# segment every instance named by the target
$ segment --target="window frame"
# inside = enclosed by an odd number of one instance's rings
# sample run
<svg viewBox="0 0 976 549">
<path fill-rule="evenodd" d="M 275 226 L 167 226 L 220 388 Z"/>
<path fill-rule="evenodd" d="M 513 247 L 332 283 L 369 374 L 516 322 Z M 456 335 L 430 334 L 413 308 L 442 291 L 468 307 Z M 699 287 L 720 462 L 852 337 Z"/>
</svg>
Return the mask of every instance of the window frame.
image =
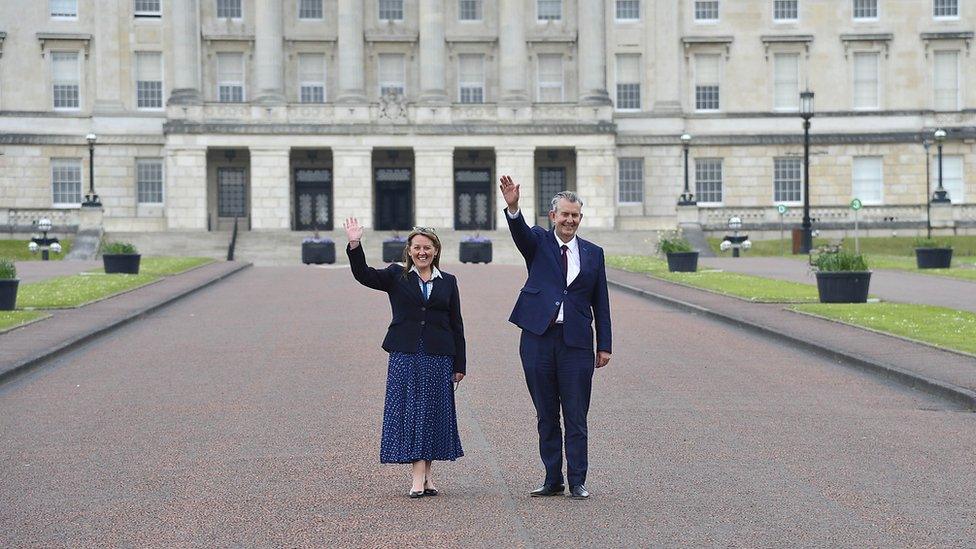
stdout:
<svg viewBox="0 0 976 549">
<path fill-rule="evenodd" d="M 541 53 L 536 55 L 536 103 L 562 103 L 566 101 L 566 86 L 565 82 L 566 74 L 566 70 L 564 56 L 562 53 Z M 542 91 L 544 87 L 548 89 L 554 89 L 553 82 L 547 82 L 548 86 L 545 86 L 542 77 L 542 57 L 551 58 L 558 58 L 560 61 L 560 79 L 559 83 L 560 97 L 559 101 L 542 101 Z"/>
<path fill-rule="evenodd" d="M 940 112 L 952 112 L 959 111 L 962 106 L 962 57 L 960 50 L 956 49 L 942 49 L 932 51 L 931 55 L 932 61 L 932 94 L 933 101 L 932 106 L 933 110 Z M 936 59 L 939 53 L 954 53 L 956 58 L 955 73 L 955 96 L 954 107 L 950 109 L 943 109 L 938 105 L 937 74 L 936 75 L 937 65 Z"/>
<path fill-rule="evenodd" d="M 691 99 L 694 112 L 699 113 L 713 113 L 722 112 L 722 74 L 723 70 L 722 55 L 719 53 L 701 52 L 693 55 L 694 63 L 694 72 L 692 80 L 692 97 Z M 717 104 L 715 108 L 698 108 L 698 87 L 706 87 L 699 85 L 699 58 L 707 56 L 716 58 L 718 64 L 717 71 L 718 81 L 715 85 L 717 98 Z"/>
<path fill-rule="evenodd" d="M 694 174 L 695 196 L 698 197 L 697 203 L 700 205 L 720 207 L 724 204 L 724 159 L 720 157 L 696 157 L 694 160 Z M 705 200 L 702 198 L 709 195 L 702 192 L 699 186 L 700 182 L 699 177 L 699 164 L 708 162 L 712 162 L 717 163 L 719 176 L 718 181 L 718 193 L 721 200 L 715 201 Z M 714 183 L 714 181 L 709 180 L 704 183 Z M 714 194 L 714 189 L 707 192 Z"/>
<path fill-rule="evenodd" d="M 377 55 L 376 69 L 377 81 L 377 88 L 380 98 L 384 97 L 384 88 L 389 87 L 395 87 L 388 84 L 399 84 L 400 89 L 399 96 L 405 98 L 407 95 L 407 63 L 406 54 L 397 52 L 384 52 Z M 400 58 L 400 82 L 388 81 L 383 81 L 383 58 Z"/>
<path fill-rule="evenodd" d="M 559 22 L 563 21 L 563 17 L 564 5 L 562 0 L 535 0 L 536 13 L 536 17 L 535 19 L 538 24 L 546 24 L 554 22 Z M 559 12 L 555 17 L 549 17 L 543 18 L 540 7 L 541 9 L 542 2 L 558 2 Z"/>
<path fill-rule="evenodd" d="M 884 205 L 884 157 L 880 155 L 859 155 L 852 158 L 852 175 L 851 198 L 858 198 L 865 205 Z M 864 160 L 867 159 L 877 160 L 879 168 L 878 181 L 878 199 L 869 199 L 861 196 L 857 196 L 858 186 L 857 170 L 856 166 L 859 160 Z"/>
<path fill-rule="evenodd" d="M 965 154 L 947 154 L 943 153 L 943 187 L 947 192 L 950 200 L 952 204 L 965 204 Z M 950 189 L 946 186 L 945 163 L 947 159 L 958 160 L 960 169 L 959 184 L 959 189 L 960 193 L 956 194 L 954 189 Z M 931 174 L 930 178 L 931 188 L 929 191 L 929 197 L 938 187 L 938 159 L 936 155 L 935 160 L 930 163 Z"/>
<path fill-rule="evenodd" d="M 645 183 L 644 166 L 645 161 L 644 157 L 638 156 L 634 157 L 618 157 L 617 184 L 617 195 L 618 205 L 638 205 L 644 203 L 644 187 Z M 639 177 L 632 179 L 624 180 L 623 175 L 625 161 L 629 163 L 632 162 L 637 169 Z M 627 194 L 636 194 L 640 200 L 624 200 L 624 196 L 625 192 L 623 186 L 625 182 L 632 185 L 636 184 L 635 189 L 627 189 Z"/>
<path fill-rule="evenodd" d="M 163 159 L 158 157 L 135 157 L 135 166 L 136 200 L 137 205 L 156 206 L 161 206 L 165 205 L 165 163 Z M 142 172 L 139 167 L 150 164 L 158 164 L 159 168 L 159 189 L 158 194 L 159 198 L 159 202 L 149 201 L 143 201 L 142 198 L 144 194 L 141 188 L 142 183 L 155 183 L 155 181 L 145 181 L 141 178 Z M 155 195 L 155 190 L 152 194 Z"/>
<path fill-rule="evenodd" d="M 74 157 L 54 157 L 50 159 L 51 197 L 52 209 L 67 209 L 80 208 L 83 199 L 84 181 L 84 162 L 82 158 Z M 58 202 L 56 199 L 59 193 L 55 190 L 55 184 L 59 183 L 63 185 L 64 181 L 59 182 L 55 180 L 55 170 L 70 163 L 72 168 L 77 167 L 78 173 L 78 202 Z M 62 192 L 62 195 L 67 194 Z"/>
<path fill-rule="evenodd" d="M 55 14 L 53 4 L 59 0 L 48 0 L 48 15 L 50 19 L 64 21 L 76 21 L 79 17 L 79 0 L 68 0 L 74 2 L 74 14 L 72 15 Z"/>
<path fill-rule="evenodd" d="M 882 69 L 881 65 L 882 61 L 881 52 L 873 50 L 851 51 L 851 86 L 852 98 L 851 108 L 855 111 L 878 111 L 882 109 Z M 874 55 L 877 62 L 876 67 L 875 90 L 876 104 L 873 106 L 857 106 L 857 68 L 856 60 L 859 55 L 864 55 L 866 54 Z"/>
<path fill-rule="evenodd" d="M 955 3 L 955 15 L 936 15 L 937 4 L 940 0 L 932 0 L 932 16 L 934 20 L 939 21 L 952 21 L 960 19 L 960 5 L 959 0 L 942 0 L 947 2 L 951 1 Z"/>
<path fill-rule="evenodd" d="M 692 17 L 695 24 L 716 24 L 720 22 L 721 14 L 721 5 L 720 0 L 693 0 L 692 9 L 693 13 Z M 699 2 L 715 2 L 715 18 L 711 19 L 698 19 L 698 10 Z"/>
<path fill-rule="evenodd" d="M 323 21 L 325 13 L 324 4 L 324 0 L 298 0 L 298 10 L 297 17 L 298 21 Z M 308 16 L 303 16 L 304 3 L 308 1 L 313 1 L 317 2 L 319 16 L 312 17 Z"/>
<path fill-rule="evenodd" d="M 327 83 L 328 75 L 328 64 L 326 54 L 321 52 L 308 51 L 296 53 L 296 61 L 297 65 L 296 69 L 298 96 L 298 102 L 303 105 L 312 105 L 323 104 L 328 101 Z M 319 57 L 321 61 L 321 65 L 322 77 L 321 81 L 307 80 L 303 78 L 303 56 L 306 58 L 313 56 Z M 304 96 L 305 88 L 315 88 L 321 86 L 321 101 L 306 101 Z"/>
<path fill-rule="evenodd" d="M 484 104 L 486 101 L 486 90 L 487 86 L 486 81 L 487 64 L 485 54 L 479 53 L 462 53 L 457 55 L 457 93 L 458 103 L 467 105 Z M 481 66 L 481 74 L 480 87 L 481 101 L 477 102 L 463 101 L 464 95 L 464 88 L 472 88 L 471 83 L 462 80 L 463 71 L 462 70 L 462 59 L 476 57 L 480 60 Z"/>
<path fill-rule="evenodd" d="M 243 19 L 244 6 L 243 5 L 244 0 L 215 0 L 215 18 L 220 19 L 228 19 L 234 21 L 238 21 Z M 237 10 L 238 14 L 235 16 L 224 16 L 220 15 L 221 11 L 221 2 L 237 2 Z"/>
<path fill-rule="evenodd" d="M 773 165 L 772 186 L 773 190 L 772 197 L 774 204 L 782 204 L 792 206 L 798 205 L 803 203 L 804 186 L 803 181 L 804 176 L 802 158 L 795 156 L 778 156 L 773 158 Z M 777 198 L 778 189 L 776 184 L 788 183 L 792 183 L 793 180 L 780 181 L 776 176 L 780 173 L 778 164 L 784 161 L 796 162 L 798 175 L 796 181 L 799 187 L 797 193 L 799 197 L 797 200 L 786 200 Z M 785 190 L 786 194 L 791 190 Z"/>
<path fill-rule="evenodd" d="M 799 99 L 801 75 L 801 53 L 794 51 L 778 51 L 772 53 L 772 70 L 773 72 L 771 82 L 773 87 L 772 94 L 772 110 L 775 112 L 799 112 L 800 107 L 799 103 Z M 794 99 L 795 103 L 791 106 L 787 107 L 777 106 L 776 101 L 778 96 L 777 93 L 777 58 L 791 56 L 795 58 L 796 64 L 796 76 L 795 87 L 791 95 Z"/>
<path fill-rule="evenodd" d="M 216 86 L 216 103 L 237 104 L 248 102 L 247 84 L 247 69 L 248 71 L 246 56 L 243 52 L 231 51 L 224 51 L 220 52 L 216 52 L 215 58 L 216 68 L 215 80 Z M 240 56 L 241 62 L 241 82 L 231 81 L 221 81 L 220 59 L 222 55 L 225 56 L 233 55 Z M 236 84 L 241 88 L 241 97 L 240 101 L 221 101 L 221 87 L 225 86 L 232 87 Z"/>
<path fill-rule="evenodd" d="M 872 17 L 857 17 L 857 2 L 860 0 L 851 0 L 852 16 L 852 21 L 857 23 L 872 22 L 876 22 L 880 20 L 881 10 L 881 6 L 879 0 L 872 0 L 875 2 L 874 7 L 875 15 Z"/>
<path fill-rule="evenodd" d="M 404 0 L 377 0 L 377 20 L 383 23 L 391 22 L 398 23 L 403 22 L 405 17 L 405 4 Z M 383 17 L 385 10 L 389 11 L 394 8 L 384 7 L 383 2 L 399 2 L 399 18 L 389 17 Z"/>
<path fill-rule="evenodd" d="M 642 87 L 643 77 L 641 59 L 641 54 L 637 53 L 617 53 L 614 58 L 614 110 L 618 112 L 640 112 L 643 106 Z M 620 61 L 621 57 L 636 57 L 637 71 L 637 82 L 620 82 Z M 620 104 L 620 85 L 637 85 L 637 106 L 622 107 Z"/>
<path fill-rule="evenodd" d="M 484 0 L 458 0 L 457 7 L 458 11 L 457 18 L 458 22 L 463 24 L 470 23 L 479 23 L 484 21 Z M 465 10 L 461 3 L 466 1 L 474 2 L 475 12 L 476 17 L 468 19 L 461 17 Z"/>
<path fill-rule="evenodd" d="M 165 75 L 163 64 L 163 56 L 162 52 L 148 51 L 135 51 L 134 56 L 136 66 L 133 72 L 133 77 L 136 109 L 140 111 L 161 111 L 165 109 L 165 83 L 164 79 Z M 148 80 L 144 81 L 139 80 L 140 56 L 147 55 L 158 55 L 159 65 L 159 73 L 160 77 L 159 84 L 159 106 L 148 107 L 140 106 L 140 97 L 139 82 L 156 82 Z"/>
<path fill-rule="evenodd" d="M 160 19 L 162 16 L 162 0 L 156 0 L 158 7 L 155 11 L 139 10 L 137 7 L 140 1 L 148 1 L 146 0 L 133 0 L 133 15 L 135 18 L 148 19 Z"/>
<path fill-rule="evenodd" d="M 800 0 L 772 0 L 771 4 L 772 10 L 772 20 L 774 24 L 795 23 L 799 22 L 800 4 Z M 776 14 L 777 2 L 794 2 L 796 7 L 795 10 L 795 17 L 791 18 L 777 18 Z"/>
<path fill-rule="evenodd" d="M 641 15 L 641 4 L 640 0 L 614 0 L 614 19 L 616 23 L 635 23 L 641 20 L 640 13 Z M 636 17 L 620 18 L 620 1 L 637 2 L 637 13 Z"/>
<path fill-rule="evenodd" d="M 82 88 L 82 69 L 81 52 L 77 50 L 50 50 L 48 53 L 50 57 L 50 69 L 51 81 L 50 86 L 51 96 L 51 100 L 50 104 L 54 112 L 77 112 L 81 110 L 84 98 L 81 92 Z M 55 58 L 64 54 L 70 54 L 74 56 L 75 60 L 75 78 L 74 83 L 76 88 L 77 104 L 71 107 L 57 106 L 57 94 L 55 88 L 58 85 L 55 79 L 54 69 Z"/>
</svg>

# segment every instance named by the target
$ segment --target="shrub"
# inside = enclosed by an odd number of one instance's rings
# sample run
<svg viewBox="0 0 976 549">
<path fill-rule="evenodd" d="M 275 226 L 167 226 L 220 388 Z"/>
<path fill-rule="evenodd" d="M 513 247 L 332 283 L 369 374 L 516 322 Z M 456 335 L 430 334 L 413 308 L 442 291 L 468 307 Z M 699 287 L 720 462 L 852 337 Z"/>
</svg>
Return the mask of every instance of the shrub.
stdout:
<svg viewBox="0 0 976 549">
<path fill-rule="evenodd" d="M 112 242 L 104 244 L 102 254 L 109 254 L 107 255 L 124 254 L 134 254 L 138 253 L 134 245 L 127 242 Z"/>
<path fill-rule="evenodd" d="M 933 238 L 928 238 L 918 237 L 914 239 L 913 244 L 915 248 L 952 248 L 951 243 L 947 240 L 941 240 Z"/>
<path fill-rule="evenodd" d="M 689 252 L 693 251 L 691 244 L 685 239 L 681 235 L 679 231 L 669 231 L 660 234 L 658 240 L 656 249 L 658 254 L 665 254 L 679 252 Z"/>
<path fill-rule="evenodd" d="M 5 258 L 0 258 L 0 279 L 16 279 L 16 268 L 14 263 L 12 260 Z"/>
<path fill-rule="evenodd" d="M 819 253 L 813 262 L 813 266 L 819 271 L 824 272 L 857 271 L 867 271 L 868 267 L 867 262 L 863 255 L 849 252 L 843 250 L 833 253 Z"/>
</svg>

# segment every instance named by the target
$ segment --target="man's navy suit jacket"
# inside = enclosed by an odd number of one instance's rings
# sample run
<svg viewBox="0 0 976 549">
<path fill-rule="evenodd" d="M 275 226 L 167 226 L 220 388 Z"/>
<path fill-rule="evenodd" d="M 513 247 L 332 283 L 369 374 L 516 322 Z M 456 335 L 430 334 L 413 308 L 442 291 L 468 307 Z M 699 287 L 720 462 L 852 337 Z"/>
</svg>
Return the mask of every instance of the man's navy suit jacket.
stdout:
<svg viewBox="0 0 976 549">
<path fill-rule="evenodd" d="M 557 245 L 554 232 L 537 226 L 529 228 L 520 212 L 516 218 L 509 217 L 506 210 L 506 216 L 516 246 L 525 259 L 529 274 L 509 320 L 524 330 L 541 336 L 549 327 L 558 312 L 560 304 L 564 304 L 563 313 L 564 340 L 567 346 L 593 350 L 593 320 L 596 326 L 596 350 L 611 352 L 611 322 L 604 253 L 599 246 L 577 237 L 580 259 L 580 272 L 570 285 L 566 286 L 561 260 L 561 251 Z"/>
</svg>

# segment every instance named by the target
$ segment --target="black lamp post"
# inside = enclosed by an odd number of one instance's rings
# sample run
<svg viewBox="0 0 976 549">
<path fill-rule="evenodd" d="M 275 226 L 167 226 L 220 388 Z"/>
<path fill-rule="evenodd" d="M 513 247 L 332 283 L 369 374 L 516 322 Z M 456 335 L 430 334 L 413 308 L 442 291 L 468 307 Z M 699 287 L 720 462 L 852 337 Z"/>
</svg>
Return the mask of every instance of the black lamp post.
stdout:
<svg viewBox="0 0 976 549">
<path fill-rule="evenodd" d="M 690 143 L 692 139 L 691 135 L 686 133 L 679 136 L 682 143 L 684 159 L 684 191 L 680 196 L 678 203 L 679 206 L 690 206 L 698 204 L 690 190 L 689 185 L 689 153 Z"/>
<path fill-rule="evenodd" d="M 945 141 L 947 134 L 946 130 L 939 128 L 934 133 L 934 138 L 937 144 L 938 158 L 938 188 L 933 194 L 931 201 L 933 203 L 947 203 L 952 202 L 943 186 L 943 163 L 942 159 L 943 143 Z"/>
<path fill-rule="evenodd" d="M 803 176 L 804 190 L 803 195 L 804 201 L 803 210 L 801 247 L 800 252 L 804 254 L 809 254 L 812 248 L 812 225 L 810 216 L 809 169 L 809 139 L 810 119 L 814 114 L 814 92 L 807 90 L 800 93 L 800 114 L 803 119 L 804 137 L 804 178 Z"/>
<path fill-rule="evenodd" d="M 90 160 L 89 180 L 90 184 L 89 192 L 85 195 L 85 199 L 81 206 L 88 207 L 101 207 L 102 205 L 94 189 L 94 146 L 97 138 L 94 133 L 88 133 L 86 137 L 89 146 Z"/>
</svg>

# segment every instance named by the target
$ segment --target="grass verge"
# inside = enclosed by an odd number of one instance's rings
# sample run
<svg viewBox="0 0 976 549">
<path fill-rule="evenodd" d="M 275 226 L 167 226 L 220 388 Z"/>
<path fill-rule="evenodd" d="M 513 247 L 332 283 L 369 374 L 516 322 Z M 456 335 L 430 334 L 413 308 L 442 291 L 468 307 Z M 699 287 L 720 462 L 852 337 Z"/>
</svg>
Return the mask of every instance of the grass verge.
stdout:
<svg viewBox="0 0 976 549">
<path fill-rule="evenodd" d="M 28 249 L 29 239 L 19 240 L 2 239 L 0 242 L 0 257 L 8 258 L 17 261 L 24 261 L 41 260 L 41 253 L 31 254 Z M 72 239 L 60 239 L 62 250 L 61 254 L 49 253 L 49 260 L 61 260 L 70 251 L 72 243 Z"/>
<path fill-rule="evenodd" d="M 137 275 L 90 273 L 83 273 L 78 275 L 57 277 L 37 282 L 22 285 L 18 291 L 17 306 L 22 309 L 40 309 L 73 308 L 154 282 L 160 278 L 159 276 L 141 273 Z"/>
<path fill-rule="evenodd" d="M 806 304 L 791 306 L 791 310 L 807 313 L 852 325 L 871 329 L 931 344 L 937 346 L 976 355 L 976 314 L 969 312 L 933 306 L 924 305 L 889 303 L 868 303 L 866 304 Z"/>
<path fill-rule="evenodd" d="M 908 271 L 920 274 L 926 274 L 950 277 L 965 280 L 976 281 L 976 257 L 953 257 L 953 269 L 918 269 L 915 257 L 878 255 L 868 257 L 870 269 L 884 269 Z"/>
<path fill-rule="evenodd" d="M 914 258 L 915 237 L 861 237 L 858 242 L 861 253 L 870 256 L 905 256 Z M 774 239 L 766 240 L 752 241 L 753 247 L 744 254 L 747 256 L 781 256 L 784 249 L 786 257 L 806 258 L 802 255 L 792 256 L 792 240 L 784 240 Z M 976 236 L 970 235 L 958 235 L 956 236 L 937 236 L 936 240 L 949 242 L 954 250 L 954 255 L 961 258 L 966 257 L 976 256 Z M 720 256 L 731 255 L 727 252 L 720 252 L 719 247 L 722 238 L 709 238 L 708 242 L 713 251 Z M 853 237 L 842 238 L 842 245 L 845 249 L 853 250 L 855 245 Z M 833 239 L 817 238 L 813 240 L 815 247 L 835 242 Z"/>
<path fill-rule="evenodd" d="M 39 311 L 0 311 L 0 332 L 8 330 L 46 316 L 51 316 Z"/>
<path fill-rule="evenodd" d="M 694 273 L 673 273 L 668 271 L 666 262 L 656 258 L 644 256 L 608 256 L 607 261 L 608 266 L 632 272 L 647 274 L 654 277 L 755 302 L 812 303 L 819 300 L 816 286 L 727 272 L 712 270 L 705 270 Z"/>
<path fill-rule="evenodd" d="M 140 275 L 144 274 L 156 276 L 172 276 L 214 261 L 212 258 L 194 257 L 142 257 L 140 261 Z M 104 272 L 101 269 L 93 272 Z"/>
</svg>

